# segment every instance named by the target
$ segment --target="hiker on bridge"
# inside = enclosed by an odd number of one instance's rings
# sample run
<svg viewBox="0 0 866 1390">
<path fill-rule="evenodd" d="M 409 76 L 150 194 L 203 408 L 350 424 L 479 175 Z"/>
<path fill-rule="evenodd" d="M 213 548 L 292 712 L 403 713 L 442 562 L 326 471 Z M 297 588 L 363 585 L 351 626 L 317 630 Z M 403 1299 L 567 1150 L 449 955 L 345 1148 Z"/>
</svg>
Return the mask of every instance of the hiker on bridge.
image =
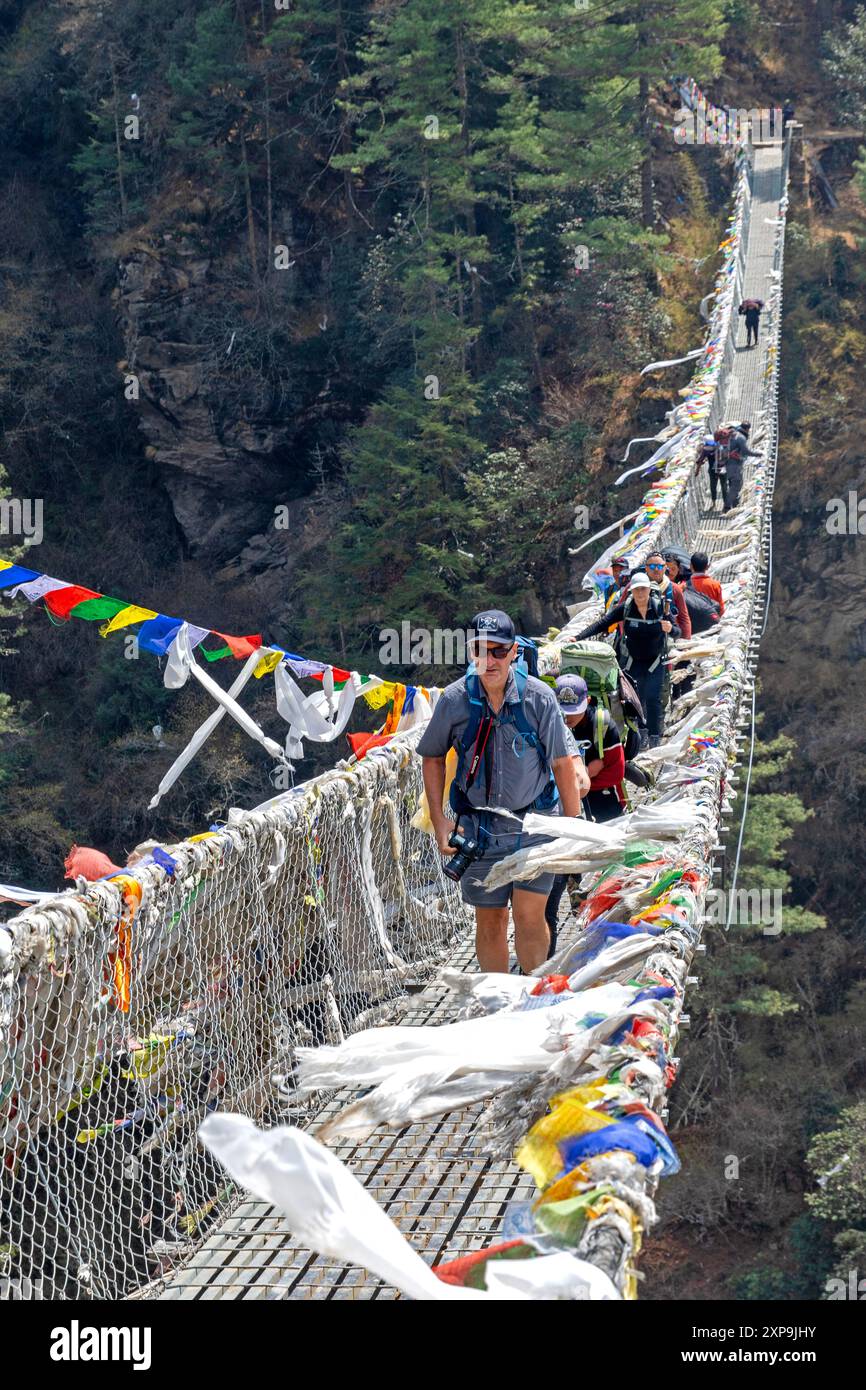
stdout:
<svg viewBox="0 0 866 1390">
<path fill-rule="evenodd" d="M 630 576 L 630 561 L 624 557 L 615 557 L 611 562 L 611 569 L 613 576 L 613 581 L 604 596 L 604 607 L 606 612 L 624 599 L 629 586 Z"/>
<path fill-rule="evenodd" d="M 590 788 L 583 798 L 584 813 L 588 819 L 603 823 L 624 813 L 624 797 L 620 790 L 625 773 L 625 758 L 622 735 L 610 711 L 600 706 L 589 694 L 586 680 L 575 674 L 564 674 L 557 678 L 555 688 L 567 728 L 573 741 L 573 756 L 581 757 L 590 781 Z"/>
<path fill-rule="evenodd" d="M 646 558 L 644 567 L 652 584 L 657 585 L 665 605 L 665 616 L 675 623 L 682 638 L 690 639 L 692 635 L 692 626 L 688 609 L 681 586 L 673 583 L 667 571 L 667 557 L 660 551 L 652 551 Z M 668 708 L 672 697 L 672 686 L 670 668 L 665 664 L 661 697 L 663 710 Z"/>
<path fill-rule="evenodd" d="M 661 741 L 663 722 L 663 697 L 668 637 L 680 637 L 680 627 L 666 615 L 666 602 L 643 570 L 632 574 L 629 595 L 599 620 L 574 636 L 575 643 L 604 633 L 611 623 L 622 623 L 622 642 L 620 664 L 636 688 L 642 705 L 645 723 L 641 727 L 643 746 L 656 747 Z"/>
<path fill-rule="evenodd" d="M 706 436 L 700 450 L 696 463 L 696 474 L 700 473 L 701 468 L 706 465 L 708 469 L 710 496 L 710 510 L 715 510 L 717 495 L 720 491 L 724 510 L 728 510 L 728 479 L 727 470 L 723 463 L 718 430 L 714 434 Z"/>
<path fill-rule="evenodd" d="M 603 596 L 604 611 L 608 612 L 618 604 L 622 602 L 628 593 L 631 575 L 630 570 L 630 562 L 620 556 L 610 563 L 614 578 L 613 582 Z M 619 631 L 616 624 L 612 624 L 608 629 L 608 634 L 615 634 L 614 647 L 618 647 L 620 639 Z"/>
<path fill-rule="evenodd" d="M 672 583 L 682 585 L 686 583 L 691 573 L 689 557 L 683 550 L 673 548 L 663 550 L 666 572 Z"/>
<path fill-rule="evenodd" d="M 438 846 L 444 856 L 459 855 L 459 879 L 463 900 L 475 908 L 477 957 L 481 971 L 507 972 L 509 964 L 508 939 L 508 909 L 510 900 L 515 926 L 515 949 L 520 966 L 526 974 L 546 960 L 550 941 L 544 911 L 554 878 L 553 872 L 486 892 L 483 883 L 493 863 L 518 850 L 546 842 L 547 836 L 522 834 L 522 818 L 529 810 L 547 815 L 580 816 L 582 791 L 589 791 L 589 777 L 576 765 L 556 694 L 546 683 L 529 674 L 521 660 L 513 621 L 500 609 L 478 613 L 472 622 L 469 649 L 472 662 L 466 675 L 446 687 L 416 748 L 423 761 L 424 786 Z M 451 789 L 449 813 L 443 809 L 447 752 L 454 747 L 459 759 Z"/>
<path fill-rule="evenodd" d="M 747 330 L 747 348 L 758 345 L 758 333 L 760 316 L 764 306 L 764 301 L 757 299 L 744 299 L 740 304 L 738 310 L 739 315 L 744 317 Z M 751 342 L 754 335 L 754 344 Z"/>
<path fill-rule="evenodd" d="M 625 775 L 625 756 L 621 732 L 607 709 L 598 706 L 590 696 L 586 681 L 578 674 L 564 674 L 557 678 L 555 688 L 570 739 L 574 757 L 590 779 L 590 790 L 583 798 L 583 808 L 588 819 L 605 822 L 623 814 L 625 800 L 622 790 L 622 782 Z M 560 903 L 571 875 L 557 873 L 547 903 L 545 915 L 551 938 L 548 958 L 553 955 L 557 944 L 558 916 Z"/>
<path fill-rule="evenodd" d="M 727 498 L 722 511 L 726 512 L 739 505 L 745 461 L 749 456 L 758 457 L 760 452 L 749 448 L 747 436 L 741 430 L 722 426 L 716 433 L 716 438 L 720 446 L 720 464 L 727 476 Z"/>
<path fill-rule="evenodd" d="M 691 587 L 711 600 L 718 606 L 718 617 L 724 615 L 725 607 L 721 584 L 709 574 L 710 562 L 706 553 L 696 552 L 691 557 L 692 572 Z"/>
<path fill-rule="evenodd" d="M 683 601 L 683 606 L 688 616 L 688 633 L 681 625 L 683 637 L 695 634 L 696 630 L 689 604 L 688 589 L 692 575 L 690 556 L 678 548 L 670 548 L 663 551 L 666 573 L 675 591 L 679 593 Z M 671 679 L 671 701 L 673 702 L 685 696 L 693 687 L 695 679 L 694 667 L 689 663 L 681 677 L 675 684 Z"/>
</svg>

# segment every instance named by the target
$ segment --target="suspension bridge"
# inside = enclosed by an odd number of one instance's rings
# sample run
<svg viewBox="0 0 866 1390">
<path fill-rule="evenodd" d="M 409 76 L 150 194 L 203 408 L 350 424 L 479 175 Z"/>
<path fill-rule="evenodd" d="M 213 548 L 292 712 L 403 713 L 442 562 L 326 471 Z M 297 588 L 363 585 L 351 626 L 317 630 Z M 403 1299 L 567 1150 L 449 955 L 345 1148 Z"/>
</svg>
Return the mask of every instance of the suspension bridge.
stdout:
<svg viewBox="0 0 866 1390">
<path fill-rule="evenodd" d="M 330 1126 L 330 1146 L 428 1263 L 446 1262 L 514 1237 L 513 1213 L 536 1198 L 536 1184 L 524 1165 L 482 1143 L 488 1104 L 478 1100 L 396 1127 L 383 1124 L 364 1137 L 340 1132 L 343 1108 L 357 1097 L 357 1085 L 300 1090 L 293 1062 L 296 1048 L 333 1047 L 381 1024 L 447 1025 L 467 1003 L 454 977 L 475 974 L 470 918 L 416 815 L 421 783 L 414 728 L 350 767 L 342 766 L 171 850 L 174 872 L 153 866 L 37 904 L 0 929 L 0 1284 L 7 1297 L 126 1299 L 396 1298 L 400 1291 L 360 1267 L 301 1245 L 284 1213 L 238 1188 L 197 1138 L 199 1123 L 216 1108 L 248 1115 L 262 1125 Z M 646 978 L 674 986 L 656 1012 L 658 1043 L 641 1095 L 664 1122 L 688 982 L 700 939 L 703 898 L 718 868 L 721 838 L 745 778 L 739 774 L 754 735 L 754 670 L 766 612 L 770 568 L 785 221 L 792 127 L 782 142 L 746 146 L 737 160 L 733 211 L 696 384 L 657 436 L 673 440 L 663 483 L 620 546 L 639 556 L 658 544 L 706 550 L 725 588 L 726 612 L 717 634 L 683 646 L 697 673 L 692 690 L 675 704 L 662 747 L 647 755 L 658 776 L 634 809 L 648 827 L 669 808 L 688 804 L 682 829 L 656 846 L 666 868 L 688 865 L 691 884 L 664 919 L 665 894 L 651 898 L 666 927 L 642 962 Z M 625 1297 L 634 1296 L 637 1255 L 658 1176 L 642 1168 L 643 1186 L 601 1203 L 578 1248 Z M 711 512 L 693 464 L 706 429 L 732 418 L 753 420 L 741 504 L 724 515 Z M 738 342 L 736 306 L 744 296 L 765 300 L 760 345 L 749 352 Z M 542 669 L 554 672 L 560 645 L 599 611 L 589 599 L 541 651 Z M 619 900 L 647 891 L 647 870 L 620 864 Z M 560 945 L 577 942 L 587 919 L 567 919 Z M 623 1055 L 641 1057 L 630 1039 Z"/>
</svg>

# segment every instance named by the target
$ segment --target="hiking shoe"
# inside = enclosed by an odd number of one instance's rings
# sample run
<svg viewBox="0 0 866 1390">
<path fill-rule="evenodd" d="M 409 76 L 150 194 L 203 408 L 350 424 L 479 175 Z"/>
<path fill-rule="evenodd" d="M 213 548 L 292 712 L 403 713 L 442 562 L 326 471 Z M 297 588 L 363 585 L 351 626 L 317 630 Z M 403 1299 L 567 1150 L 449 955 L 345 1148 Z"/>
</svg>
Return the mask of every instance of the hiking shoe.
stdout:
<svg viewBox="0 0 866 1390">
<path fill-rule="evenodd" d="M 653 783 L 650 774 L 633 761 L 625 763 L 624 778 L 634 785 L 643 788 L 649 787 Z"/>
</svg>

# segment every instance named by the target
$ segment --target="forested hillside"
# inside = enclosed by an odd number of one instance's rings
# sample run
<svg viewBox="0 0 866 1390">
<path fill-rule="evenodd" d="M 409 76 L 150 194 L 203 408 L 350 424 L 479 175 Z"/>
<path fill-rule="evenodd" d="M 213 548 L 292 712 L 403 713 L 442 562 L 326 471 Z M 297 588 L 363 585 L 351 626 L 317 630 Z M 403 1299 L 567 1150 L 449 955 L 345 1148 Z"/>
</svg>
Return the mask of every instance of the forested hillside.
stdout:
<svg viewBox="0 0 866 1390">
<path fill-rule="evenodd" d="M 839 1183 L 863 1182 L 864 932 L 858 903 L 866 759 L 860 704 L 866 568 L 858 535 L 828 536 L 826 500 L 861 485 L 864 174 L 855 169 L 866 119 L 866 18 L 853 2 L 613 0 L 590 18 L 574 0 L 291 0 L 0 0 L 0 484 L 10 495 L 44 500 L 44 536 L 34 563 L 47 573 L 227 632 L 257 632 L 297 652 L 375 671 L 381 629 L 402 622 L 457 628 L 482 604 L 508 607 L 526 632 L 560 623 L 585 567 L 568 547 L 634 509 L 645 482 L 612 488 L 628 439 L 657 431 L 689 369 L 640 379 L 643 364 L 697 347 L 731 186 L 730 168 L 713 149 L 679 150 L 667 129 L 679 102 L 668 78 L 688 72 L 722 105 L 771 106 L 791 98 L 842 206 L 831 212 L 800 164 L 786 262 L 782 417 L 773 606 L 760 666 L 763 749 L 744 850 L 752 880 L 786 887 L 787 929 L 780 941 L 734 933 L 711 944 L 674 1116 L 684 1172 L 668 1186 L 645 1296 L 819 1297 L 825 1278 L 863 1244 L 863 1211 L 831 1183 L 814 1209 L 804 1199 L 837 1141 L 859 1156 Z M 0 606 L 0 879 L 55 888 L 73 839 L 119 856 L 147 836 L 177 838 L 269 795 L 267 758 L 224 726 L 153 816 L 145 809 L 163 771 L 211 708 L 200 691 L 165 691 L 157 659 L 125 660 L 120 642 L 17 603 Z M 333 748 L 303 761 L 304 776 L 334 761 Z M 744 1158 L 737 1183 L 724 1173 L 728 1153 Z M 587 507 L 589 531 L 574 530 L 579 506 Z"/>
<path fill-rule="evenodd" d="M 485 601 L 507 603 L 530 631 L 558 619 L 573 583 L 567 556 L 576 505 L 588 505 L 593 529 L 631 509 L 642 485 L 611 496 L 610 468 L 630 434 L 656 429 L 671 388 L 638 384 L 635 371 L 650 357 L 693 347 L 729 179 L 709 151 L 688 157 L 655 128 L 678 104 L 659 69 L 659 41 L 684 70 L 719 71 L 724 25 L 710 0 L 627 7 L 593 23 L 565 5 L 337 4 L 192 3 L 4 4 L 0 95 L 4 163 L 3 464 L 12 493 L 45 498 L 42 569 L 203 624 L 264 635 L 308 654 L 374 667 L 380 628 L 403 620 L 455 627 Z M 7 746 L 6 787 L 28 832 L 2 844 L 10 875 L 50 880 L 72 835 L 117 850 L 152 832 L 171 835 L 267 793 L 264 762 L 229 734 L 154 821 L 142 812 L 165 757 L 150 735 L 165 713 L 166 745 L 180 745 L 205 708 L 191 691 L 167 700 L 155 662 L 125 663 L 90 635 L 38 623 L 5 685 L 19 713 Z"/>
</svg>

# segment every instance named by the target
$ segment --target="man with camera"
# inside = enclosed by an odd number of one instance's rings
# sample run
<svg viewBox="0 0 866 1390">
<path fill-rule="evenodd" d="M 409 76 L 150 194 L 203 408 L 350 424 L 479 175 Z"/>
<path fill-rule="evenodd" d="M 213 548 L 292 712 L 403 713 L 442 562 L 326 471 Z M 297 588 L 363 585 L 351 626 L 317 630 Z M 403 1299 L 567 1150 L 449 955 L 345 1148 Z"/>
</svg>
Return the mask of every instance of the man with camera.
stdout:
<svg viewBox="0 0 866 1390">
<path fill-rule="evenodd" d="M 589 789 L 589 778 L 574 758 L 556 694 L 546 683 L 513 666 L 519 655 L 514 624 L 505 612 L 487 609 L 472 620 L 469 653 L 475 667 L 443 691 L 417 749 L 423 760 L 424 785 L 439 850 L 452 859 L 445 872 L 460 882 L 463 900 L 476 908 L 476 954 L 482 971 L 508 972 L 508 905 L 511 901 L 515 925 L 515 948 L 519 965 L 527 974 L 546 959 L 550 941 L 544 908 L 555 876 L 551 873 L 486 892 L 483 883 L 493 863 L 520 849 L 545 842 L 547 835 L 524 836 L 521 828 L 525 813 L 580 816 L 581 792 Z M 458 751 L 458 765 L 450 793 L 450 817 L 443 809 L 446 756 L 451 747 Z"/>
</svg>

